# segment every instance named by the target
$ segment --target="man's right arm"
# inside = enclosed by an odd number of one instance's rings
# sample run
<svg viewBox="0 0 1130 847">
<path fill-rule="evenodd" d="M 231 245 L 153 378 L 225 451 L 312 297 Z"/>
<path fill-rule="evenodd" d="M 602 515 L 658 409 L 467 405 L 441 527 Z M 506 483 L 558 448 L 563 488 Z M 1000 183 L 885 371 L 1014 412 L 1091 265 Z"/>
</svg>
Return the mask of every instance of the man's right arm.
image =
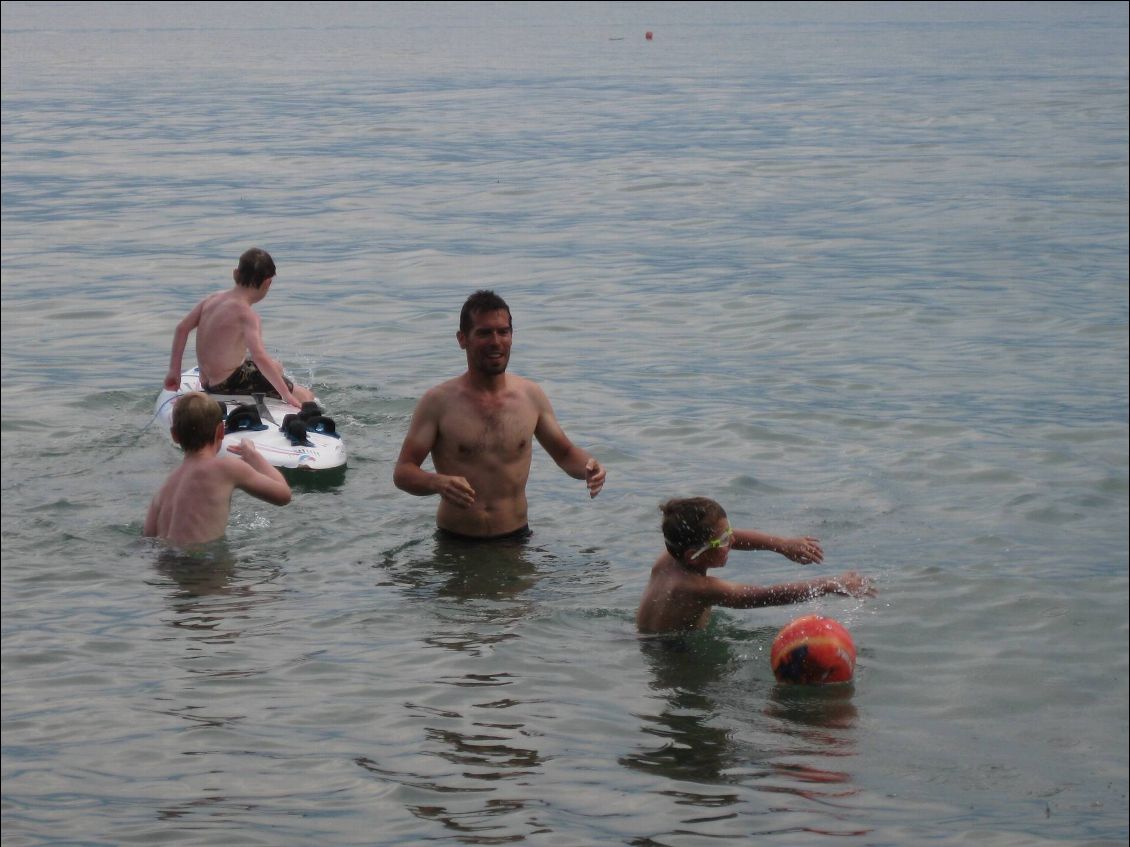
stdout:
<svg viewBox="0 0 1130 847">
<path fill-rule="evenodd" d="M 440 495 L 442 499 L 454 505 L 466 508 L 474 503 L 475 491 L 465 478 L 430 472 L 423 469 L 422 464 L 434 447 L 438 436 L 438 405 L 434 393 L 428 392 L 417 405 L 394 470 L 393 481 L 397 488 L 417 496 Z"/>
<path fill-rule="evenodd" d="M 165 388 L 174 392 L 180 388 L 181 382 L 183 353 L 186 346 L 189 334 L 198 326 L 203 307 L 203 300 L 180 321 L 175 330 L 172 345 L 169 368 L 164 382 Z"/>
</svg>

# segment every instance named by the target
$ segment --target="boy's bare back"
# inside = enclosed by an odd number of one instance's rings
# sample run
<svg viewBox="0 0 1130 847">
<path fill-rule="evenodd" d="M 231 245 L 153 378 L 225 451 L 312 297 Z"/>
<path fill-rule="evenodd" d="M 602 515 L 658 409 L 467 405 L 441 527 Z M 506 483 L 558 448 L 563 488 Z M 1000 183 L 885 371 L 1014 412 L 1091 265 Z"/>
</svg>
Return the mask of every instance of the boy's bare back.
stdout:
<svg viewBox="0 0 1130 847">
<path fill-rule="evenodd" d="M 257 340 L 261 333 L 258 315 L 238 290 L 226 290 L 210 295 L 196 306 L 199 312 L 196 333 L 197 360 L 201 373 L 202 383 L 206 385 L 220 384 L 244 363 L 249 347 L 248 339 L 249 334 Z"/>
<path fill-rule="evenodd" d="M 219 456 L 189 455 L 164 483 L 151 502 L 145 524 L 144 535 L 159 537 L 177 546 L 188 546 L 215 540 L 225 533 L 230 511 L 230 500 L 235 487 L 235 477 L 229 470 L 235 464 Z"/>
<path fill-rule="evenodd" d="M 158 537 L 181 547 L 202 544 L 224 536 L 229 517 L 231 496 L 237 488 L 274 505 L 284 505 L 290 502 L 291 493 L 289 485 L 278 469 L 271 466 L 249 440 L 228 448 L 239 460 L 218 454 L 224 437 L 223 423 L 215 424 L 211 437 L 197 433 L 193 449 L 187 449 L 182 463 L 167 479 L 152 500 L 144 524 L 143 535 Z M 199 405 L 215 403 L 198 392 L 181 397 L 177 402 Z M 178 410 L 174 409 L 174 437 L 182 445 L 186 443 L 184 434 L 177 436 Z M 213 414 L 218 417 L 220 410 L 216 407 Z"/>
<path fill-rule="evenodd" d="M 199 302 L 178 324 L 174 333 L 169 365 L 164 384 L 169 391 L 177 391 L 181 383 L 182 358 L 190 333 L 196 332 L 196 352 L 202 386 L 206 392 L 221 387 L 250 361 L 275 394 L 287 403 L 297 406 L 314 399 L 313 393 L 305 387 L 296 385 L 286 378 L 281 365 L 267 353 L 262 337 L 261 320 L 252 307 L 265 298 L 274 280 L 275 266 L 268 253 L 253 247 L 242 255 L 238 266 L 233 272 L 234 288 L 210 295 Z"/>
<path fill-rule="evenodd" d="M 685 568 L 668 553 L 663 553 L 651 569 L 651 576 L 642 598 L 637 615 L 637 627 L 643 633 L 653 633 L 694 630 L 704 627 L 709 619 L 712 603 L 709 598 L 712 592 L 711 582 L 722 582 L 714 578 Z"/>
</svg>

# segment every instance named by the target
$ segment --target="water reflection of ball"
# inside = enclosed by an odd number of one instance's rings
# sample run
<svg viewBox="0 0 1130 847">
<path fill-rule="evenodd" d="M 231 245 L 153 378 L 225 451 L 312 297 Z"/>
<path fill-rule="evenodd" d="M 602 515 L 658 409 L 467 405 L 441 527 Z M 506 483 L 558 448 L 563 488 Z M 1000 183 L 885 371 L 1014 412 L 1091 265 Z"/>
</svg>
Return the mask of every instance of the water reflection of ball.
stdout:
<svg viewBox="0 0 1130 847">
<path fill-rule="evenodd" d="M 773 671 L 779 683 L 816 684 L 850 681 L 853 675 L 856 657 L 855 645 L 848 631 L 837 621 L 817 615 L 810 615 L 793 620 L 779 632 L 772 644 L 770 658 Z"/>
</svg>

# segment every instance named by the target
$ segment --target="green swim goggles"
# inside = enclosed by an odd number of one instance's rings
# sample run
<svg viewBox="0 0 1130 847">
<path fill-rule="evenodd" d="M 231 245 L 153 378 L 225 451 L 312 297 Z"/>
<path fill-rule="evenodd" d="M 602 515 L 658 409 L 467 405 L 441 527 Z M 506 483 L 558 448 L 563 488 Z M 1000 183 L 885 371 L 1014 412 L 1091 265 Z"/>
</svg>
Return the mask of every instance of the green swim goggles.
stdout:
<svg viewBox="0 0 1130 847">
<path fill-rule="evenodd" d="M 726 530 L 718 537 L 710 540 L 691 554 L 690 559 L 695 559 L 707 551 L 714 549 L 718 549 L 724 546 L 729 547 L 733 544 L 734 536 L 734 532 L 731 527 L 727 526 Z"/>
</svg>

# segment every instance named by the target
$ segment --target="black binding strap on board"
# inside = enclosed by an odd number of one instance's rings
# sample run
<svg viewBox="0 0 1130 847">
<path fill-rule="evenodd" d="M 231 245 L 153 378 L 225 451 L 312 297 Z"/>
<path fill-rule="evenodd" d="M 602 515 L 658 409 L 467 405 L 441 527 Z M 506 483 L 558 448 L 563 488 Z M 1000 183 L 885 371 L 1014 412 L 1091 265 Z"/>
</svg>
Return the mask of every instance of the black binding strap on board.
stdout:
<svg viewBox="0 0 1130 847">
<path fill-rule="evenodd" d="M 225 433 L 229 434 L 234 432 L 247 431 L 260 431 L 265 430 L 269 427 L 263 423 L 256 405 L 244 404 L 235 407 L 227 416 L 225 422 Z"/>
</svg>

